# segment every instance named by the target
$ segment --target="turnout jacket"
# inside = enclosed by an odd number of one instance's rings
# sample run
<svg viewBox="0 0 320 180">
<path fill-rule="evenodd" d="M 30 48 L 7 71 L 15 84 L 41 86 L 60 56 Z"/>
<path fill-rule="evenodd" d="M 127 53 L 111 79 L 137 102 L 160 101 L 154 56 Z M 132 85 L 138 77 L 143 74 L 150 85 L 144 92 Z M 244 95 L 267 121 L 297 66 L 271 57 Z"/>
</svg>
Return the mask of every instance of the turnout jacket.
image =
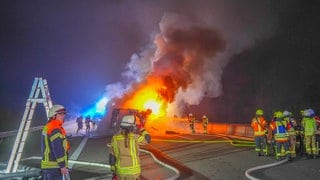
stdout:
<svg viewBox="0 0 320 180">
<path fill-rule="evenodd" d="M 58 120 L 52 119 L 45 125 L 42 131 L 41 146 L 42 154 L 41 169 L 47 169 L 60 168 L 67 167 L 68 165 L 68 150 L 70 149 L 69 144 L 66 138 L 66 132 L 62 126 L 62 123 Z"/>
<path fill-rule="evenodd" d="M 131 132 L 128 133 L 128 145 L 126 148 L 125 143 L 125 135 L 120 132 L 119 132 L 112 137 L 110 153 L 115 157 L 115 173 L 118 175 L 139 175 L 141 172 L 139 153 L 139 144 L 146 144 L 147 142 L 144 136 L 148 134 L 147 130 L 143 130 L 141 134 L 138 134 Z"/>
<path fill-rule="evenodd" d="M 277 118 L 275 121 L 271 122 L 270 126 L 274 134 L 275 141 L 278 142 L 287 142 L 289 139 L 289 134 L 288 130 L 291 129 L 291 124 L 287 121 L 286 120 Z"/>
<path fill-rule="evenodd" d="M 301 122 L 301 126 L 303 127 L 303 132 L 305 136 L 311 136 L 315 135 L 317 130 L 316 121 L 314 117 L 303 117 L 303 118 Z"/>
<path fill-rule="evenodd" d="M 266 129 L 267 122 L 263 116 L 257 116 L 253 118 L 252 117 L 251 123 L 251 127 L 252 127 L 254 132 L 254 136 L 265 136 L 267 130 Z"/>
</svg>

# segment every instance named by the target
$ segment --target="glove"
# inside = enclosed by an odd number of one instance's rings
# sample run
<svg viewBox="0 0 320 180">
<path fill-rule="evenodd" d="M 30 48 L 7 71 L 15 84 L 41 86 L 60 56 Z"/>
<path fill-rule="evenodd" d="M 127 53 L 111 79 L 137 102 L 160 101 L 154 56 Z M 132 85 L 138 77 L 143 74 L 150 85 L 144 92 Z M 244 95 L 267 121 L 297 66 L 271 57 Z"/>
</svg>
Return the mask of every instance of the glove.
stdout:
<svg viewBox="0 0 320 180">
<path fill-rule="evenodd" d="M 112 166 L 114 166 L 116 162 L 116 157 L 112 154 L 110 152 L 109 157 L 109 164 Z"/>
<path fill-rule="evenodd" d="M 149 144 L 151 141 L 151 136 L 149 134 L 145 134 L 145 136 L 144 136 L 147 143 Z"/>
</svg>

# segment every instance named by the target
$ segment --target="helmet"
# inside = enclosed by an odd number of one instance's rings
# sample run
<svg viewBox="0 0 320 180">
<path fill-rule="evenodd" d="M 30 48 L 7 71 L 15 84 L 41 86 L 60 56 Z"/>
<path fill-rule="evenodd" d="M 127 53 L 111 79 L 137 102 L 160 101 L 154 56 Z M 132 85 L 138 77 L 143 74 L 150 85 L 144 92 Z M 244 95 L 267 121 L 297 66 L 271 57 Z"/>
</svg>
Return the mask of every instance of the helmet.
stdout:
<svg viewBox="0 0 320 180">
<path fill-rule="evenodd" d="M 292 113 L 288 111 L 284 110 L 286 111 L 283 111 L 283 117 L 289 117 Z"/>
<path fill-rule="evenodd" d="M 54 105 L 49 109 L 48 116 L 49 119 L 53 117 L 55 115 L 59 113 L 66 113 L 66 110 L 64 106 L 60 105 L 56 104 L 58 105 Z"/>
<path fill-rule="evenodd" d="M 125 127 L 130 127 L 135 125 L 135 116 L 133 115 L 126 115 L 125 117 L 124 115 L 120 124 L 120 126 Z"/>
<path fill-rule="evenodd" d="M 313 109 L 308 109 L 310 114 L 310 116 L 313 116 L 311 117 L 315 116 L 315 113 Z"/>
<path fill-rule="evenodd" d="M 312 117 L 316 114 L 315 113 L 313 109 L 306 109 L 305 111 L 304 109 L 303 116 Z"/>
<path fill-rule="evenodd" d="M 191 112 L 189 115 L 189 116 L 193 116 Z"/>
<path fill-rule="evenodd" d="M 206 114 L 205 116 L 204 114 L 202 118 L 207 118 Z"/>
<path fill-rule="evenodd" d="M 283 117 L 283 113 L 281 111 L 277 111 L 274 113 L 274 117 L 277 118 L 282 118 Z"/>
<path fill-rule="evenodd" d="M 261 116 L 264 114 L 264 113 L 262 109 L 259 109 L 256 111 L 256 115 Z"/>
</svg>

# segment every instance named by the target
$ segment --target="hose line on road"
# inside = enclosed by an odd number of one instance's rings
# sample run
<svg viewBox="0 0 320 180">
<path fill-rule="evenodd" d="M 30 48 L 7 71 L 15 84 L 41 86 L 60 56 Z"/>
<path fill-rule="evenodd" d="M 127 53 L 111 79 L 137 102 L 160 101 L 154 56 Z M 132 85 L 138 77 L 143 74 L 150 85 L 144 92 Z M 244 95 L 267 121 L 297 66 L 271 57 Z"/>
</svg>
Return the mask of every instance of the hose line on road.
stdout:
<svg viewBox="0 0 320 180">
<path fill-rule="evenodd" d="M 176 168 L 165 163 L 159 160 L 149 151 L 142 149 L 139 150 L 142 152 L 144 152 L 152 156 L 152 157 L 156 162 L 165 167 L 169 169 L 170 169 L 175 172 L 175 175 L 165 179 L 168 180 L 174 180 L 179 178 L 180 174 L 180 172 Z"/>
<path fill-rule="evenodd" d="M 251 147 L 255 146 L 254 145 L 254 142 L 241 140 L 229 140 L 231 139 L 223 140 L 179 140 L 157 139 L 153 139 L 153 141 L 166 142 L 184 143 L 229 143 L 234 146 Z"/>
<path fill-rule="evenodd" d="M 262 165 L 254 167 L 251 168 L 245 171 L 245 175 L 248 179 L 253 180 L 261 180 L 250 175 L 250 173 L 251 173 L 258 170 L 272 167 L 280 165 L 287 162 L 288 160 L 288 158 L 287 158 L 285 159 L 284 160 L 269 164 Z"/>
<path fill-rule="evenodd" d="M 139 151 L 149 154 L 154 160 L 155 161 L 159 164 L 169 169 L 170 169 L 175 172 L 175 175 L 168 178 L 165 179 L 167 180 L 174 180 L 179 178 L 180 177 L 180 173 L 178 169 L 163 162 L 157 159 L 152 152 L 149 151 L 144 149 L 139 149 Z M 109 144 L 108 142 L 107 147 L 111 147 L 110 142 Z"/>
<path fill-rule="evenodd" d="M 110 168 L 110 165 L 101 163 L 95 163 L 82 161 L 72 160 L 69 159 L 68 162 L 71 163 L 81 165 L 93 166 L 100 167 Z M 32 157 L 25 158 L 20 161 L 33 160 L 40 160 L 43 158 L 39 156 L 30 156 Z"/>
</svg>

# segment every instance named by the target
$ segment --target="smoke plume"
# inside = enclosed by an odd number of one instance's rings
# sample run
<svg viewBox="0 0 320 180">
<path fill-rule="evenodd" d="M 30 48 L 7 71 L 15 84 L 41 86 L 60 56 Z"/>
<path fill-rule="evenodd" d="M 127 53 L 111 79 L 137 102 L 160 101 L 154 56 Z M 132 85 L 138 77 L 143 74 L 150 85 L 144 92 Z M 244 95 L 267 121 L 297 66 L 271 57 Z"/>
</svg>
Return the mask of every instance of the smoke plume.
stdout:
<svg viewBox="0 0 320 180">
<path fill-rule="evenodd" d="M 184 108 L 189 105 L 198 105 L 204 97 L 216 97 L 222 94 L 221 76 L 224 68 L 235 54 L 239 53 L 249 48 L 259 41 L 271 36 L 275 25 L 275 22 L 268 6 L 264 7 L 253 2 L 245 4 L 235 2 L 231 3 L 210 3 L 210 7 L 201 1 L 195 5 L 190 2 L 184 5 L 185 12 L 181 13 L 166 12 L 160 20 L 158 33 L 154 33 L 151 43 L 138 53 L 132 55 L 130 62 L 126 66 L 127 70 L 122 74 L 126 79 L 121 86 L 116 87 L 122 87 L 121 94 L 128 94 L 135 91 L 138 83 L 143 83 L 149 78 L 155 77 L 161 78 L 164 86 L 162 90 L 159 92 L 160 96 L 167 101 L 167 116 L 180 115 L 184 114 Z M 123 95 L 116 98 L 125 98 Z"/>
</svg>

